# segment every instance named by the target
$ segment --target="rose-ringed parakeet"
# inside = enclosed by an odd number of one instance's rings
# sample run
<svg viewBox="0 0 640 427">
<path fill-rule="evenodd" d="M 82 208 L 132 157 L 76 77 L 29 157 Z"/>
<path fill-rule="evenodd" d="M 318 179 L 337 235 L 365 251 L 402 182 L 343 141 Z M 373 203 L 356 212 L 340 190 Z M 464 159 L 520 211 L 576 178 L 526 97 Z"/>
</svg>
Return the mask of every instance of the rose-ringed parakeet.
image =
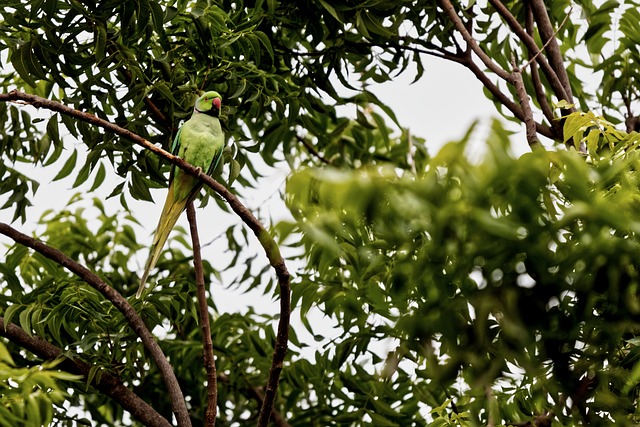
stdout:
<svg viewBox="0 0 640 427">
<path fill-rule="evenodd" d="M 210 176 L 216 168 L 222 156 L 224 145 L 224 135 L 218 117 L 221 106 L 221 97 L 217 92 L 209 91 L 196 100 L 192 116 L 179 130 L 173 142 L 172 153 L 196 167 L 206 171 Z M 156 265 L 163 247 L 172 229 L 176 223 L 180 215 L 186 208 L 187 204 L 193 201 L 202 187 L 202 183 L 196 178 L 187 174 L 175 165 L 171 167 L 170 178 L 170 183 L 164 207 L 155 233 L 148 260 L 136 296 L 140 297 L 144 290 L 145 284 L 151 269 Z"/>
</svg>

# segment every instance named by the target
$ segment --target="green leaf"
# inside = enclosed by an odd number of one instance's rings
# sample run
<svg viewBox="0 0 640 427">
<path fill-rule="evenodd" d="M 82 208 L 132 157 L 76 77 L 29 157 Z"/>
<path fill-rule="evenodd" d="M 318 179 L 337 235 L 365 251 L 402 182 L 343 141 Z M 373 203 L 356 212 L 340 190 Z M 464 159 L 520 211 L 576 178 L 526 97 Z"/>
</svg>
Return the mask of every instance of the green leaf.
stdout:
<svg viewBox="0 0 640 427">
<path fill-rule="evenodd" d="M 93 365 L 90 369 L 86 379 L 86 384 L 87 390 L 92 383 L 93 383 L 97 373 L 102 369 L 102 367 L 98 365 Z"/>
<path fill-rule="evenodd" d="M 574 139 L 574 145 L 577 147 L 582 139 L 585 129 L 593 123 L 594 116 L 593 113 L 583 113 L 577 112 L 569 115 L 565 121 L 564 128 L 564 140 L 565 144 L 569 139 Z"/>
<path fill-rule="evenodd" d="M 150 193 L 148 179 L 146 178 L 140 173 L 134 170 L 131 175 L 131 179 L 130 186 L 131 194 L 136 200 L 154 201 Z"/>
<path fill-rule="evenodd" d="M 10 60 L 13 66 L 23 80 L 31 87 L 36 88 L 37 86 L 36 78 L 45 78 L 45 74 L 38 60 L 33 51 L 34 43 L 31 41 L 25 43 L 12 52 Z"/>
<path fill-rule="evenodd" d="M 106 47 L 107 43 L 107 35 L 106 28 L 102 25 L 96 25 L 94 29 L 95 51 L 96 61 L 99 62 L 103 60 L 105 56 Z"/>
<path fill-rule="evenodd" d="M 15 364 L 11 355 L 4 344 L 4 343 L 0 342 L 0 362 L 10 366 L 15 366 Z"/>
<path fill-rule="evenodd" d="M 19 313 L 19 324 L 22 329 L 29 335 L 31 336 L 32 334 L 31 321 L 31 316 L 32 308 L 28 307 Z"/>
<path fill-rule="evenodd" d="M 323 8 L 329 12 L 332 17 L 336 19 L 336 21 L 341 22 L 341 20 L 338 15 L 335 9 L 328 3 L 324 0 L 319 0 L 319 2 L 322 6 Z"/>
<path fill-rule="evenodd" d="M 235 159 L 234 158 L 231 162 L 230 167 L 230 171 L 228 183 L 230 185 L 235 181 L 240 174 L 242 167 L 240 163 Z"/>
<path fill-rule="evenodd" d="M 100 165 L 93 184 L 89 190 L 89 192 L 96 190 L 103 183 L 106 176 L 106 171 L 105 167 L 103 163 L 100 163 Z"/>
<path fill-rule="evenodd" d="M 106 198 L 107 199 L 114 197 L 121 194 L 125 184 L 125 182 L 119 183 L 121 184 L 116 185 L 112 191 Z"/>
<path fill-rule="evenodd" d="M 259 40 L 267 50 L 270 56 L 272 63 L 275 62 L 275 55 L 271 42 L 269 38 L 264 32 L 260 31 L 254 31 L 253 34 L 257 36 Z"/>
<path fill-rule="evenodd" d="M 161 6 L 158 2 L 152 1 L 150 4 L 152 22 L 155 30 L 157 34 L 164 34 L 164 12 Z"/>
<path fill-rule="evenodd" d="M 359 11 L 356 14 L 356 29 L 357 27 L 359 33 L 361 34 L 366 38 L 370 39 L 371 37 L 364 20 L 363 17 L 366 13 L 367 12 Z"/>
<path fill-rule="evenodd" d="M 63 167 L 53 179 L 55 181 L 65 178 L 69 176 L 75 167 L 78 155 L 78 151 L 74 149 L 73 153 L 70 156 L 66 161 Z"/>
<path fill-rule="evenodd" d="M 362 19 L 364 24 L 369 31 L 380 35 L 384 37 L 392 37 L 393 35 L 388 29 L 383 26 L 378 17 L 376 17 L 371 14 L 367 12 L 362 12 Z"/>
<path fill-rule="evenodd" d="M 176 105 L 180 105 L 180 102 L 174 97 L 173 92 L 169 87 L 165 81 L 159 81 L 154 84 L 154 88 L 163 95 L 164 98 L 171 101 L 172 103 Z"/>
<path fill-rule="evenodd" d="M 241 79 L 240 83 L 237 87 L 237 88 L 234 92 L 229 98 L 229 99 L 233 99 L 238 97 L 242 95 L 246 90 L 248 87 L 248 81 L 244 79 Z"/>
<path fill-rule="evenodd" d="M 588 152 L 592 155 L 595 155 L 598 149 L 598 144 L 600 136 L 600 131 L 597 129 L 591 129 L 588 134 L 586 138 L 586 144 Z"/>
<path fill-rule="evenodd" d="M 79 186 L 84 183 L 88 179 L 91 169 L 91 164 L 89 163 L 85 163 L 77 174 L 73 184 L 72 185 L 73 189 Z"/>
<path fill-rule="evenodd" d="M 384 427 L 396 427 L 400 425 L 390 420 L 382 415 L 378 414 L 375 412 L 371 411 L 367 411 L 367 415 L 369 415 L 373 421 L 374 425 Z"/>
<path fill-rule="evenodd" d="M 26 422 L 27 420 L 26 426 L 31 427 L 38 427 L 43 425 L 43 421 L 41 416 L 40 407 L 34 395 L 29 395 L 26 399 L 26 403 L 25 407 L 26 411 L 25 416 Z"/>
</svg>

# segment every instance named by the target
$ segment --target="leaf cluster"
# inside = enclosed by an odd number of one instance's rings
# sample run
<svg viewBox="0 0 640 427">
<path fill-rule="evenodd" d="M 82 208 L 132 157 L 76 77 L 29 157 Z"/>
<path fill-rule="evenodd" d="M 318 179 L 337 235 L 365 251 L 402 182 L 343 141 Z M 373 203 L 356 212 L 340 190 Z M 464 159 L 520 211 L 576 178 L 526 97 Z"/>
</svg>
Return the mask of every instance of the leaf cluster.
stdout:
<svg viewBox="0 0 640 427">
<path fill-rule="evenodd" d="M 352 172 L 306 169 L 295 174 L 288 182 L 287 193 L 308 262 L 307 270 L 293 294 L 304 314 L 316 306 L 345 333 L 334 346 L 338 358 L 342 347 L 352 345 L 331 372 L 359 369 L 359 356 L 367 355 L 377 372 L 357 372 L 359 390 L 348 389 L 357 396 L 375 396 L 393 408 L 406 401 L 401 393 L 386 397 L 381 391 L 368 391 L 364 384 L 387 384 L 401 391 L 406 377 L 410 375 L 415 402 L 424 402 L 424 395 L 436 396 L 428 403 L 432 409 L 444 405 L 433 417 L 449 420 L 453 414 L 465 414 L 463 425 L 523 421 L 552 410 L 564 426 L 583 419 L 602 424 L 611 418 L 622 424 L 632 422 L 638 397 L 637 381 L 629 382 L 635 367 L 635 336 L 638 332 L 638 242 L 638 153 L 624 150 L 630 140 L 625 133 L 602 132 L 602 138 L 618 136 L 616 154 L 589 164 L 576 151 L 550 152 L 539 150 L 516 159 L 508 155 L 508 136 L 496 121 L 488 139 L 488 151 L 480 163 L 471 163 L 464 154 L 466 139 L 444 146 L 418 177 L 382 167 Z M 380 344 L 391 339 L 395 348 L 386 358 L 379 352 Z M 389 416 L 389 425 L 406 425 L 398 409 Z M 320 335 L 320 325 L 307 323 L 309 329 Z M 415 412 L 412 421 L 422 418 Z"/>
<path fill-rule="evenodd" d="M 62 384 L 77 381 L 80 377 L 55 369 L 62 359 L 47 362 L 36 366 L 21 366 L 15 362 L 6 346 L 0 342 L 0 426 L 32 426 L 36 427 L 51 424 L 55 416 L 60 417 L 63 411 L 63 403 L 70 397 Z"/>
<path fill-rule="evenodd" d="M 63 351 L 66 357 L 91 364 L 90 374 L 82 381 L 66 384 L 75 392 L 63 397 L 77 408 L 82 408 L 94 421 L 116 426 L 124 416 L 123 409 L 96 391 L 95 387 L 107 373 L 120 379 L 140 397 L 153 403 L 161 414 L 171 420 L 171 404 L 158 370 L 135 333 L 117 310 L 96 291 L 54 262 L 19 245 L 14 245 L 7 250 L 0 276 L 2 280 L 2 314 L 5 324 L 14 323 L 27 333 L 44 339 Z M 192 410 L 193 422 L 202 424 L 207 391 L 202 379 L 204 375 L 202 342 L 194 298 L 192 256 L 190 247 L 180 234 L 176 240 L 184 242 L 166 251 L 158 265 L 172 273 L 167 277 L 158 278 L 160 285 L 145 301 L 134 300 L 135 307 L 149 328 L 157 331 L 162 349 L 174 365 Z M 132 260 L 140 258 L 139 251 L 148 252 L 135 239 L 136 220 L 128 214 L 110 214 L 101 201 L 94 198 L 92 208 L 82 207 L 82 196 L 78 195 L 66 209 L 59 212 L 46 212 L 40 221 L 44 228 L 38 237 L 53 246 L 65 248 L 65 252 L 98 273 L 103 280 L 122 293 L 131 294 L 139 284 L 138 267 Z M 258 398 L 260 386 L 265 383 L 270 369 L 275 335 L 273 328 L 274 318 L 256 313 L 252 310 L 243 314 L 218 313 L 213 300 L 209 298 L 208 303 L 213 309 L 212 333 L 220 384 L 219 395 L 222 402 L 219 425 L 236 425 L 243 420 L 244 425 L 253 425 L 260 403 Z M 48 363 L 35 355 L 21 356 L 22 361 L 35 369 Z M 204 264 L 208 287 L 213 273 L 210 263 Z M 97 222 L 97 234 L 86 222 L 88 216 Z M 12 352 L 20 352 L 18 345 L 10 344 L 9 348 Z M 34 418 L 40 426 L 49 422 Z M 61 421 L 66 418 L 57 413 L 56 420 Z"/>
</svg>

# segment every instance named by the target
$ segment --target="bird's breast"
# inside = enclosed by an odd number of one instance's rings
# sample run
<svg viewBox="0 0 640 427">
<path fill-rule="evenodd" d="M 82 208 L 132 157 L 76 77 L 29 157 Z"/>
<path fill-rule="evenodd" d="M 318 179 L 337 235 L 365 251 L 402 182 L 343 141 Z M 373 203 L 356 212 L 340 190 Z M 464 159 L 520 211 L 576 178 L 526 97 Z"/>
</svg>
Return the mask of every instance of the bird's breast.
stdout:
<svg viewBox="0 0 640 427">
<path fill-rule="evenodd" d="M 199 167 L 206 171 L 219 150 L 222 148 L 223 140 L 223 134 L 218 119 L 206 116 L 201 119 L 199 115 L 186 122 L 181 132 L 181 146 L 179 156 L 196 167 Z"/>
</svg>

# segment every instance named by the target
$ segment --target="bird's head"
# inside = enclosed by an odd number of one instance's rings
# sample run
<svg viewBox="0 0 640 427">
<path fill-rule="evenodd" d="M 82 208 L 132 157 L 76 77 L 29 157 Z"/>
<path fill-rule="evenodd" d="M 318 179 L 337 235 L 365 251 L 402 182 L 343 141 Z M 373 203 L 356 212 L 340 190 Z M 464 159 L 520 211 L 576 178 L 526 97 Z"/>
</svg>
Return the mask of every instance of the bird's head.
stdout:
<svg viewBox="0 0 640 427">
<path fill-rule="evenodd" d="M 196 101 L 194 108 L 194 113 L 201 113 L 213 116 L 218 117 L 221 107 L 221 96 L 217 92 L 213 91 L 209 91 L 200 96 Z"/>
</svg>

